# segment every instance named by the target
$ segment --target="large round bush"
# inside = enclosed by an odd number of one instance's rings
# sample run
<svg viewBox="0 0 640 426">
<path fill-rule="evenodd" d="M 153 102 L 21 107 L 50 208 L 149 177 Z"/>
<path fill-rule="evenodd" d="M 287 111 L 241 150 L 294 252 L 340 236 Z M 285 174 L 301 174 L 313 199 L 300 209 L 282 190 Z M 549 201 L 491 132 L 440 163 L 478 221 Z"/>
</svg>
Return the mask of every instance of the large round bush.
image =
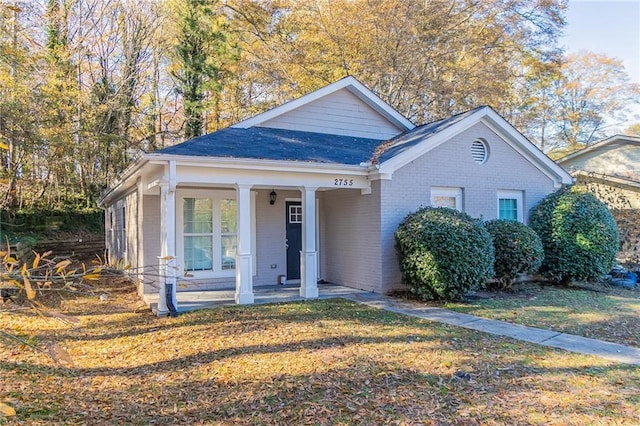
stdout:
<svg viewBox="0 0 640 426">
<path fill-rule="evenodd" d="M 611 213 L 606 206 L 591 193 L 577 186 L 565 186 L 542 200 L 531 212 L 529 224 L 541 238 L 544 247 L 545 257 L 540 270 L 547 277 L 566 286 L 572 281 L 581 281 L 595 279 L 607 273 L 613 266 L 619 245 L 618 229 Z"/>
<path fill-rule="evenodd" d="M 495 255 L 494 276 L 501 284 L 502 288 L 509 288 L 514 279 L 523 274 L 531 274 L 537 272 L 540 267 L 544 257 L 543 245 L 539 237 L 533 229 L 522 223 L 511 220 L 493 220 L 485 223 L 485 227 L 492 237 Z"/>
<path fill-rule="evenodd" d="M 425 207 L 407 216 L 395 232 L 403 281 L 413 293 L 426 300 L 430 299 L 455 300 L 460 298 L 469 291 L 482 287 L 493 274 L 494 253 L 491 237 L 481 223 L 468 215 L 449 208 L 441 208 Z"/>
</svg>

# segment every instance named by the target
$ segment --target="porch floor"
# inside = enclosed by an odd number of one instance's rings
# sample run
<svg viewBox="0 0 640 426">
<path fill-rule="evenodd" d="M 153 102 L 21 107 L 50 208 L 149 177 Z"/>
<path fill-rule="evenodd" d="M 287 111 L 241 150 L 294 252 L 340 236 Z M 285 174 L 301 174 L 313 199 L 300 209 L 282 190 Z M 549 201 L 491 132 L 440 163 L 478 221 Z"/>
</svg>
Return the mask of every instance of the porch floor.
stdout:
<svg viewBox="0 0 640 426">
<path fill-rule="evenodd" d="M 176 296 L 178 305 L 177 309 L 179 313 L 192 311 L 202 309 L 208 309 L 223 306 L 235 305 L 235 289 L 226 289 L 203 291 L 178 291 Z M 300 284 L 288 284 L 286 285 L 278 285 L 254 287 L 254 304 L 262 304 L 288 302 L 305 300 L 300 294 Z M 326 299 L 342 297 L 348 295 L 364 293 L 369 293 L 365 291 L 330 283 L 318 284 L 319 299 Z M 158 293 L 157 294 L 145 295 L 144 301 L 151 306 L 152 312 L 157 312 Z"/>
</svg>

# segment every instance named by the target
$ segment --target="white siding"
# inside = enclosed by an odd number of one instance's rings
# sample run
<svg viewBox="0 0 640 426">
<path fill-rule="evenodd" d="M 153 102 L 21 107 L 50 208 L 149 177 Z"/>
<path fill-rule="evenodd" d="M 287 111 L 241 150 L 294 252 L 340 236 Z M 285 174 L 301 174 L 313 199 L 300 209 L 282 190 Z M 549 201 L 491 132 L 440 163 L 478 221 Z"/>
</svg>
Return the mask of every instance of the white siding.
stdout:
<svg viewBox="0 0 640 426">
<path fill-rule="evenodd" d="M 129 264 L 135 264 L 137 242 L 137 220 L 136 215 L 137 201 L 135 192 L 130 192 L 122 198 L 114 202 L 107 210 L 107 217 L 106 222 L 108 239 L 107 244 L 109 259 L 109 263 L 115 264 L 119 262 Z"/>
<path fill-rule="evenodd" d="M 260 124 L 260 127 L 294 130 L 359 137 L 383 140 L 390 139 L 403 131 L 391 123 L 363 101 L 346 89 L 343 89 L 322 98 Z"/>
<path fill-rule="evenodd" d="M 159 258 L 161 251 L 161 234 L 160 225 L 161 221 L 160 200 L 160 195 L 144 195 L 142 207 L 142 227 L 143 237 L 142 241 L 143 251 L 143 265 L 136 265 L 140 268 L 143 268 L 145 274 L 143 290 L 145 294 L 157 293 L 159 286 Z"/>
</svg>

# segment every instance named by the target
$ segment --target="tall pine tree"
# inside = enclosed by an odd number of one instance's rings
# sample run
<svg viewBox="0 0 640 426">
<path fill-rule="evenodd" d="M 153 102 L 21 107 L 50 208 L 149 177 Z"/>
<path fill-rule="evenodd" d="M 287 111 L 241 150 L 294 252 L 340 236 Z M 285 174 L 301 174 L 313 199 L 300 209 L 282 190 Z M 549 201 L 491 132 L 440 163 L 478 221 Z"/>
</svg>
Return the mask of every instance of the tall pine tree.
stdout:
<svg viewBox="0 0 640 426">
<path fill-rule="evenodd" d="M 221 91 L 225 62 L 230 58 L 226 32 L 227 23 L 226 18 L 217 10 L 218 2 L 209 0 L 181 0 L 176 6 L 177 26 L 178 24 L 177 44 L 175 48 L 175 67 L 172 74 L 176 80 L 178 93 L 183 97 L 185 121 L 184 128 L 184 138 L 188 139 L 202 135 L 206 130 L 206 112 Z"/>
</svg>

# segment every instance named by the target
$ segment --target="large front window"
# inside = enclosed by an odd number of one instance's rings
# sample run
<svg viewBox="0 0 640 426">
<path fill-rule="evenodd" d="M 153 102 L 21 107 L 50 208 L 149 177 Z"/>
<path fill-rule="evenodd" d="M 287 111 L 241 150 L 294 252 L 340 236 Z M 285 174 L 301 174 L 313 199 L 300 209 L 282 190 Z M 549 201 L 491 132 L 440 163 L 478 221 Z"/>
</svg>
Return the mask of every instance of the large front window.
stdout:
<svg viewBox="0 0 640 426">
<path fill-rule="evenodd" d="M 214 231 L 213 217 L 214 219 L 212 199 L 206 198 L 183 198 L 183 205 L 184 250 L 185 270 L 192 271 L 213 270 L 213 247 Z"/>
<path fill-rule="evenodd" d="M 235 261 L 237 245 L 237 208 L 235 199 L 218 197 L 183 197 L 182 202 L 183 250 L 184 266 L 185 272 L 193 272 L 202 271 L 217 272 L 235 269 Z"/>
</svg>

